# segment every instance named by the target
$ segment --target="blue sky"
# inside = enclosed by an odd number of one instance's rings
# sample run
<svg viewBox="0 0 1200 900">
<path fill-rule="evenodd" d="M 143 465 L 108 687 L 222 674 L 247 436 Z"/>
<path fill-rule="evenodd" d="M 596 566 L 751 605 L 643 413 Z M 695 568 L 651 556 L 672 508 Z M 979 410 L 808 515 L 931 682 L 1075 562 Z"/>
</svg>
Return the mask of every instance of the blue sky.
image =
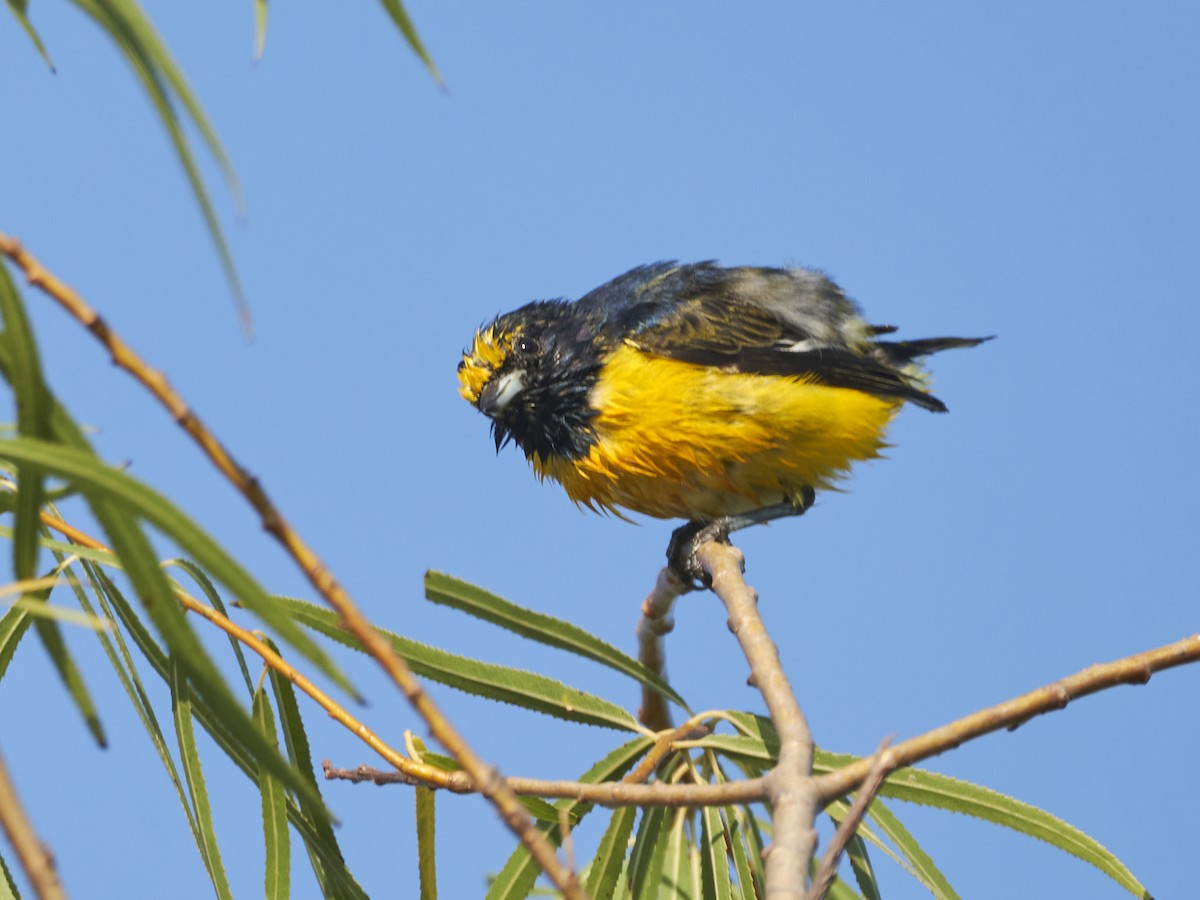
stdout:
<svg viewBox="0 0 1200 900">
<path fill-rule="evenodd" d="M 536 484 L 519 452 L 493 453 L 485 421 L 455 395 L 458 353 L 481 321 L 537 297 L 576 297 L 636 264 L 666 259 L 819 266 L 902 337 L 997 333 L 997 342 L 933 360 L 946 417 L 908 408 L 891 431 L 895 448 L 802 518 L 741 535 L 751 580 L 820 745 L 865 754 L 886 734 L 903 738 L 1083 668 L 1195 633 L 1198 479 L 1195 471 L 1200 211 L 1200 14 L 1192 4 L 1012 4 L 987 9 L 942 3 L 828 5 L 414 4 L 409 8 L 449 87 L 438 91 L 374 4 L 273 5 L 265 60 L 253 63 L 250 4 L 200 10 L 161 2 L 148 7 L 218 129 L 246 190 L 247 217 L 211 182 L 254 312 L 257 339 L 246 343 L 186 182 L 129 70 L 92 24 L 68 4 L 34 3 L 30 12 L 59 68 L 52 77 L 11 20 L 0 26 L 0 82 L 6 84 L 0 229 L 14 234 L 78 289 L 190 398 L 379 624 L 456 651 L 536 669 L 633 706 L 637 698 L 622 680 L 425 603 L 420 588 L 425 568 L 447 570 L 532 607 L 573 620 L 625 649 L 673 524 L 631 524 L 576 511 L 556 486 Z M 1108 845 L 1160 898 L 1187 896 L 1193 885 L 1197 669 L 1109 692 L 932 762 L 932 768 L 1013 794 L 1065 818 Z M 115 745 L 97 752 L 39 651 L 26 646 L 0 688 L 0 749 L 75 896 L 99 896 L 115 877 L 127 897 L 210 895 L 179 807 L 93 641 L 72 634 Z M 280 593 L 311 594 L 240 502 L 156 408 L 49 302 L 28 294 L 52 386 L 108 457 L 175 498 Z M 1128 896 L 1088 867 L 1032 841 L 946 814 L 894 805 L 964 897 Z M 616 738 L 432 689 L 480 751 L 513 774 L 576 775 Z M 353 869 L 373 896 L 412 896 L 417 888 L 411 799 L 404 789 L 327 786 Z M 667 650 L 672 679 L 697 708 L 761 708 L 715 600 L 699 594 L 685 600 Z M 479 800 L 439 798 L 443 895 L 478 896 L 512 841 Z M 213 751 L 206 756 L 222 842 L 239 897 L 261 893 L 259 798 Z M 348 663 L 371 703 L 363 715 L 394 742 L 418 721 L 369 666 Z M 314 753 L 343 765 L 375 762 L 358 743 L 312 712 Z M 905 874 L 877 859 L 888 898 L 923 896 Z M 114 875 L 109 860 L 134 842 L 147 848 L 136 869 Z"/>
</svg>

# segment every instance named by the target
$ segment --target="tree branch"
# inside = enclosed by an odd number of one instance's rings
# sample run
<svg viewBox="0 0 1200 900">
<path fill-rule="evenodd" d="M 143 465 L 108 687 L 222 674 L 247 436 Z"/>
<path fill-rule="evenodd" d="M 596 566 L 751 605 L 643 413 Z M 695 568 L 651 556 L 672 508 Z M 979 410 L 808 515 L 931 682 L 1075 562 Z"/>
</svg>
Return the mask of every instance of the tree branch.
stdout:
<svg viewBox="0 0 1200 900">
<path fill-rule="evenodd" d="M 1107 663 L 1094 665 L 1036 690 L 979 711 L 885 750 L 879 759 L 889 773 L 937 755 L 983 735 L 1003 729 L 1013 730 L 1037 715 L 1063 709 L 1073 700 L 1122 684 L 1146 684 L 1153 673 L 1200 660 L 1200 633 L 1167 645 Z M 820 800 L 825 803 L 849 793 L 865 783 L 873 764 L 871 758 L 866 758 L 814 779 Z"/>
<path fill-rule="evenodd" d="M 661 677 L 666 677 L 666 663 L 665 638 L 674 628 L 673 607 L 676 599 L 691 590 L 668 565 L 659 572 L 654 588 L 643 602 L 641 608 L 642 615 L 635 630 L 638 643 L 638 658 L 641 663 Z M 671 718 L 668 703 L 662 695 L 643 684 L 641 692 L 642 699 L 638 714 L 638 720 L 654 731 L 662 731 L 671 727 Z"/>
<path fill-rule="evenodd" d="M 428 726 L 433 737 L 472 775 L 481 792 L 495 807 L 503 820 L 525 845 L 555 885 L 571 900 L 585 897 L 576 876 L 561 865 L 554 850 L 508 788 L 499 773 L 472 749 L 441 711 L 394 649 L 370 624 L 344 588 L 276 508 L 257 479 L 244 469 L 192 410 L 161 372 L 146 364 L 81 296 L 47 269 L 15 239 L 0 233 L 0 251 L 23 271 L 28 282 L 55 300 L 108 350 L 114 364 L 126 371 L 150 392 L 259 515 L 262 525 L 285 549 L 316 590 L 337 613 L 346 629 L 381 667 Z"/>
<path fill-rule="evenodd" d="M 768 898 L 804 898 L 809 869 L 817 841 L 814 823 L 819 806 L 811 775 L 813 752 L 811 733 L 780 664 L 778 653 L 757 610 L 758 594 L 741 578 L 744 558 L 739 550 L 727 544 L 709 540 L 698 548 L 696 556 L 703 570 L 711 576 L 712 589 L 726 606 L 730 630 L 735 634 L 750 666 L 752 683 L 761 693 L 781 742 L 777 765 L 764 777 L 772 810 L 773 838 L 766 857 L 766 890 Z"/>
<path fill-rule="evenodd" d="M 2 758 L 0 758 L 0 823 L 21 864 L 37 896 L 43 900 L 64 900 L 66 895 L 56 872 L 52 855 L 48 849 L 37 837 L 20 801 Z"/>
</svg>

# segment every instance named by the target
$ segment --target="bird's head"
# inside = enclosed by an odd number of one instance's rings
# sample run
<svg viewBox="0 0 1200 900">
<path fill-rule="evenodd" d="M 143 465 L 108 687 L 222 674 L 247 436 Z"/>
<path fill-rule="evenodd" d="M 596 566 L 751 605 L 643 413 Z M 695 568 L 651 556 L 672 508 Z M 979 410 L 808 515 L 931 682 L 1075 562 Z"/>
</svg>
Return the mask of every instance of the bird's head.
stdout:
<svg viewBox="0 0 1200 900">
<path fill-rule="evenodd" d="M 595 437 L 592 422 L 595 415 L 587 400 L 601 365 L 602 348 L 594 329 L 579 320 L 576 307 L 563 301 L 539 301 L 504 315 L 478 330 L 458 367 L 459 394 L 491 419 L 497 450 L 512 439 L 529 457 L 574 459 L 585 455 Z"/>
</svg>

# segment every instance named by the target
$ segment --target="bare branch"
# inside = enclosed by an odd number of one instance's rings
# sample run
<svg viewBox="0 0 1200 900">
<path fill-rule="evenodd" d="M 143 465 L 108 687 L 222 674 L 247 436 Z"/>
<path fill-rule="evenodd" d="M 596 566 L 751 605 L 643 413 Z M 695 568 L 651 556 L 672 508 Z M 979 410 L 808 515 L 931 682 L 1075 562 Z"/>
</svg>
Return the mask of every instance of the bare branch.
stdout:
<svg viewBox="0 0 1200 900">
<path fill-rule="evenodd" d="M 666 678 L 665 645 L 664 637 L 674 629 L 674 620 L 672 611 L 675 601 L 690 589 L 669 566 L 663 568 L 657 577 L 655 586 L 641 606 L 642 615 L 635 630 L 638 643 L 638 658 L 641 663 L 662 677 Z M 660 694 L 643 684 L 641 705 L 638 712 L 638 720 L 654 731 L 662 731 L 671 727 L 671 717 L 666 699 Z"/>
<path fill-rule="evenodd" d="M 890 742 L 890 738 L 885 738 L 871 758 L 872 763 L 869 775 L 858 791 L 854 801 L 845 817 L 838 827 L 817 869 L 807 900 L 822 900 L 836 878 L 840 857 L 852 838 L 890 770 L 886 767 L 883 752 Z"/>
<path fill-rule="evenodd" d="M 891 747 L 882 754 L 886 769 L 892 771 L 932 757 L 983 735 L 1003 729 L 1013 730 L 1035 716 L 1065 708 L 1071 701 L 1121 684 L 1146 684 L 1153 673 L 1200 660 L 1200 633 L 1168 645 L 1103 664 L 1094 665 L 1060 680 L 1015 698 L 977 712 Z M 859 787 L 868 777 L 872 762 L 870 758 L 860 760 L 834 772 L 819 776 L 815 780 L 820 800 L 826 803 Z"/>
<path fill-rule="evenodd" d="M 729 610 L 728 623 L 750 665 L 752 681 L 762 695 L 779 737 L 780 747 L 777 765 L 765 778 L 773 820 L 773 840 L 766 857 L 767 898 L 802 898 L 806 892 L 809 868 L 818 841 L 814 824 L 818 806 L 812 778 L 813 745 L 810 730 L 781 666 L 777 648 L 769 636 L 757 608 L 758 596 L 742 579 L 743 556 L 739 550 L 727 544 L 709 540 L 697 550 L 697 560 L 712 579 L 712 589 Z"/>
<path fill-rule="evenodd" d="M 37 837 L 20 801 L 2 758 L 0 758 L 0 823 L 21 864 L 37 896 L 43 900 L 64 900 L 66 894 L 58 878 L 52 855 L 48 849 Z"/>
</svg>

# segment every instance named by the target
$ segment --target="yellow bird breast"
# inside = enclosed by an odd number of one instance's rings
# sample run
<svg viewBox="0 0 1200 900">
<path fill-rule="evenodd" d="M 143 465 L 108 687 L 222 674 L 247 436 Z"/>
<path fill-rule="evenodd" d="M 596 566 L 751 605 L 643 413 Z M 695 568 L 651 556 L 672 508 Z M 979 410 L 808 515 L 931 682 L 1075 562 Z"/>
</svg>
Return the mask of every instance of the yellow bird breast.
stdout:
<svg viewBox="0 0 1200 900">
<path fill-rule="evenodd" d="M 797 498 L 803 487 L 823 488 L 846 474 L 853 462 L 879 456 L 886 428 L 902 401 L 789 376 L 735 373 L 648 354 L 624 344 L 606 362 L 588 399 L 598 414 L 594 421 L 595 441 L 586 456 L 574 460 L 533 458 L 536 474 L 559 481 L 574 502 L 616 513 L 621 507 L 655 517 L 707 520 Z"/>
</svg>

